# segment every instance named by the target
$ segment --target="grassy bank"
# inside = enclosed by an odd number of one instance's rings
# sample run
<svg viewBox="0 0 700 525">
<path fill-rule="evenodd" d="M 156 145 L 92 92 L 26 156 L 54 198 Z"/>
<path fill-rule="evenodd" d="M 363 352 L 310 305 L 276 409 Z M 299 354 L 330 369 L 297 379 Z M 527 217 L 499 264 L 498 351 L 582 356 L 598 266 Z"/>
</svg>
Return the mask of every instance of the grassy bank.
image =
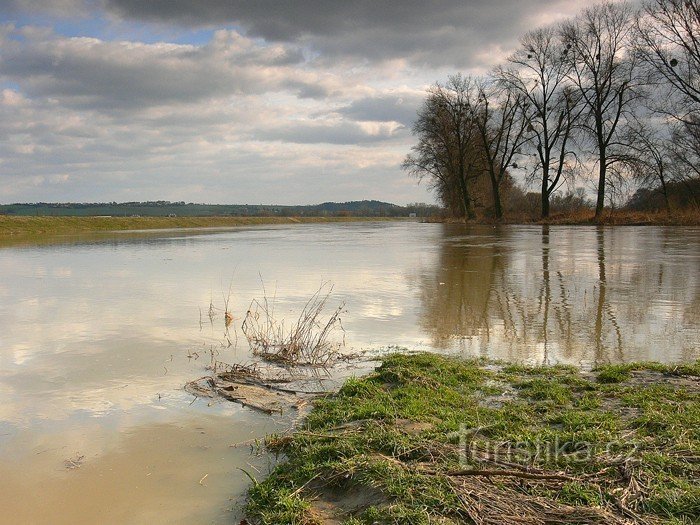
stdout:
<svg viewBox="0 0 700 525">
<path fill-rule="evenodd" d="M 570 367 L 536 368 L 501 366 L 421 354 L 391 356 L 369 377 L 348 380 L 338 394 L 319 400 L 304 424 L 291 435 L 269 437 L 267 447 L 286 458 L 266 480 L 254 484 L 249 493 L 248 520 L 260 524 L 425 524 L 429 523 L 524 524 L 604 524 L 699 523 L 700 514 L 700 363 L 676 368 L 653 364 L 610 366 L 586 375 Z"/>
<path fill-rule="evenodd" d="M 0 216 L 0 240 L 9 238 L 58 235 L 70 235 L 112 231 L 184 228 L 227 227 L 274 224 L 310 223 L 360 221 L 395 220 L 396 219 L 345 217 L 340 218 L 332 217 L 65 217 L 43 216 Z"/>
</svg>

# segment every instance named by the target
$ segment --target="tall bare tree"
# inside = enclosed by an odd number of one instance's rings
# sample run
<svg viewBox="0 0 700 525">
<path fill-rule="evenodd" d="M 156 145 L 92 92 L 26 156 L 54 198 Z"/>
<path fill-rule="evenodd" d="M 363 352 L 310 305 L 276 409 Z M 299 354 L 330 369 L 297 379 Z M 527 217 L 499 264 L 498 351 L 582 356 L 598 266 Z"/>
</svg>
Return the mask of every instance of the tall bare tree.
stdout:
<svg viewBox="0 0 700 525">
<path fill-rule="evenodd" d="M 700 0 L 647 0 L 636 19 L 635 30 L 637 54 L 644 63 L 649 66 L 654 75 L 653 80 L 658 87 L 669 87 L 680 96 L 670 108 L 670 112 L 675 116 L 692 125 L 693 121 L 689 117 L 700 110 Z"/>
<path fill-rule="evenodd" d="M 428 96 L 413 126 L 413 134 L 418 137 L 418 143 L 404 161 L 402 167 L 411 174 L 421 179 L 428 177 L 445 205 L 459 201 L 461 207 L 461 215 L 470 220 L 475 218 L 471 184 L 482 170 L 476 141 L 477 131 L 474 120 L 474 111 L 469 101 L 476 89 L 472 79 L 458 74 L 450 77 L 444 85 L 439 83 L 429 89 Z"/>
<path fill-rule="evenodd" d="M 526 131 L 529 144 L 535 149 L 536 166 L 533 173 L 538 173 L 541 189 L 541 216 L 546 219 L 550 212 L 550 197 L 562 183 L 567 162 L 575 157 L 570 141 L 573 129 L 582 107 L 576 104 L 576 95 L 570 87 L 569 77 L 574 67 L 568 56 L 570 48 L 561 45 L 558 33 L 553 27 L 536 30 L 526 34 L 521 41 L 521 46 L 509 59 L 509 67 L 501 68 L 498 73 L 499 81 L 510 90 L 515 91 L 522 100 L 527 124 Z"/>
<path fill-rule="evenodd" d="M 477 82 L 476 100 L 469 100 L 472 105 L 486 167 L 490 179 L 494 206 L 495 217 L 500 220 L 503 216 L 503 209 L 501 199 L 501 188 L 515 157 L 519 154 L 522 146 L 526 140 L 526 130 L 528 123 L 524 113 L 524 107 L 525 95 L 517 91 L 491 81 L 481 80 Z"/>
<path fill-rule="evenodd" d="M 620 143 L 619 126 L 636 97 L 634 81 L 637 70 L 633 53 L 629 53 L 631 32 L 633 25 L 633 11 L 628 4 L 605 3 L 587 8 L 578 17 L 562 25 L 561 34 L 571 65 L 570 79 L 574 84 L 585 109 L 579 126 L 590 139 L 593 144 L 598 167 L 598 183 L 595 216 L 600 219 L 604 206 L 606 194 L 606 181 L 609 169 L 618 159 L 609 153 Z"/>
</svg>

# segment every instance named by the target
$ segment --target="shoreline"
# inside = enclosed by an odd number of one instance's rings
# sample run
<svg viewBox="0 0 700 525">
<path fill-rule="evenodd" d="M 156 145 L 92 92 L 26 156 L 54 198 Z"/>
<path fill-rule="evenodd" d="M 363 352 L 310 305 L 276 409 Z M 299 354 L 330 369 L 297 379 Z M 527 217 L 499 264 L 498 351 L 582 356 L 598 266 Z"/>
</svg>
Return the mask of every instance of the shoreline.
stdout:
<svg viewBox="0 0 700 525">
<path fill-rule="evenodd" d="M 123 217 L 81 216 L 18 216 L 0 215 L 0 245 L 39 242 L 62 237 L 126 232 L 143 233 L 158 230 L 184 231 L 189 229 L 220 228 L 265 225 L 312 224 L 327 223 L 417 221 L 426 223 L 465 224 L 464 220 L 447 218 L 369 217 L 257 217 L 253 216 L 219 217 Z M 563 226 L 700 226 L 700 213 L 688 213 L 669 216 L 665 214 L 613 213 L 596 222 L 589 214 L 551 216 L 548 220 L 520 218 L 506 218 L 500 221 L 484 218 L 467 222 L 466 225 L 486 225 L 535 226 L 540 225 Z"/>
<path fill-rule="evenodd" d="M 606 211 L 599 220 L 595 219 L 593 212 L 582 212 L 565 214 L 561 213 L 556 213 L 545 219 L 520 216 L 514 217 L 506 217 L 499 221 L 491 218 L 482 218 L 467 222 L 467 224 L 511 225 L 594 226 L 700 226 L 700 211 L 687 210 L 669 215 L 664 212 L 640 212 Z M 463 219 L 450 218 L 436 219 L 428 219 L 428 222 L 465 223 Z"/>
<path fill-rule="evenodd" d="M 108 217 L 88 216 L 84 217 L 70 216 L 14 216 L 0 215 L 0 246 L 59 240 L 63 237 L 131 232 L 138 233 L 146 233 L 159 230 L 184 231 L 191 229 L 243 227 L 247 226 L 359 222 L 382 222 L 408 220 L 404 218 L 370 217 Z"/>
<path fill-rule="evenodd" d="M 605 366 L 588 373 L 569 366 L 532 367 L 454 358 L 422 353 L 389 355 L 375 371 L 364 377 L 348 379 L 338 392 L 317 400 L 305 421 L 289 434 L 268 436 L 264 448 L 285 458 L 264 481 L 253 480 L 247 506 L 248 522 L 256 525 L 406 524 L 509 523 L 512 516 L 519 516 L 524 524 L 556 519 L 557 523 L 598 524 L 694 523 L 700 519 L 700 488 L 695 481 L 700 474 L 700 362 L 679 366 L 645 363 Z"/>
</svg>

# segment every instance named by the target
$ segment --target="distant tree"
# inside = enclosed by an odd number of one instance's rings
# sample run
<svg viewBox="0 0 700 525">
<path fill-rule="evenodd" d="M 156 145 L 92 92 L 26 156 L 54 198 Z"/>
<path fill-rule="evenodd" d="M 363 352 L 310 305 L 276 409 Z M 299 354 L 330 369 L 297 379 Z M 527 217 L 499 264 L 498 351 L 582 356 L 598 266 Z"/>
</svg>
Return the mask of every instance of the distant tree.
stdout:
<svg viewBox="0 0 700 525">
<path fill-rule="evenodd" d="M 671 170 L 674 181 L 680 183 L 687 193 L 681 200 L 683 205 L 689 205 L 696 208 L 700 206 L 700 119 L 692 117 L 690 122 L 680 122 L 673 127 L 670 150 L 671 154 Z"/>
<path fill-rule="evenodd" d="M 633 12 L 628 4 L 603 3 L 586 9 L 574 19 L 562 24 L 561 35 L 571 67 L 568 77 L 573 82 L 584 110 L 579 127 L 591 141 L 598 166 L 597 198 L 595 216 L 599 219 L 605 205 L 607 176 L 610 168 L 617 160 L 611 153 L 620 143 L 619 128 L 637 96 L 634 83 L 637 70 L 633 54 L 629 53 L 631 32 L 633 25 Z"/>
<path fill-rule="evenodd" d="M 576 104 L 577 97 L 569 85 L 568 79 L 574 66 L 567 55 L 573 44 L 562 45 L 556 30 L 550 27 L 536 30 L 526 34 L 521 41 L 521 46 L 509 59 L 509 66 L 498 70 L 499 81 L 518 95 L 524 110 L 528 143 L 535 151 L 536 164 L 532 172 L 539 180 L 541 191 L 541 216 L 546 219 L 550 212 L 550 196 L 562 185 L 566 164 L 575 158 L 571 143 L 572 132 L 582 107 Z"/>
<path fill-rule="evenodd" d="M 568 191 L 564 194 L 558 193 L 553 195 L 551 201 L 552 210 L 556 212 L 571 213 L 580 212 L 584 210 L 590 210 L 594 207 L 594 203 L 587 197 L 585 189 L 581 187 L 578 187 L 573 190 Z"/>
<path fill-rule="evenodd" d="M 670 215 L 671 211 L 668 189 L 668 183 L 671 176 L 671 168 L 672 154 L 669 137 L 665 135 L 669 128 L 660 122 L 650 122 L 648 116 L 644 119 L 630 122 L 626 125 L 625 138 L 626 148 L 624 152 L 618 155 L 620 162 L 628 167 L 632 176 L 640 187 L 658 189 L 662 195 L 665 209 Z"/>
</svg>

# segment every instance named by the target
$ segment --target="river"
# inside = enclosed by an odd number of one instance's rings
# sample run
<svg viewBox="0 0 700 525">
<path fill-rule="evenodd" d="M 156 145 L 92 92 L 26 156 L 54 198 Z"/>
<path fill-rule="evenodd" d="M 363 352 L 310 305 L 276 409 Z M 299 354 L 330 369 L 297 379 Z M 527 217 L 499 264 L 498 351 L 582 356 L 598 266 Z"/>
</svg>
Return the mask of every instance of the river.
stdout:
<svg viewBox="0 0 700 525">
<path fill-rule="evenodd" d="M 564 362 L 588 368 L 600 363 L 646 360 L 681 362 L 700 358 L 700 228 L 664 227 L 607 227 L 479 226 L 373 222 L 279 226 L 207 231 L 122 233 L 72 239 L 66 238 L 38 245 L 0 247 L 0 475 L 0 523 L 80 524 L 237 523 L 248 476 L 263 477 L 273 460 L 249 446 L 230 446 L 285 429 L 291 420 L 266 416 L 237 405 L 192 397 L 182 389 L 186 382 L 206 374 L 211 360 L 244 364 L 252 359 L 238 327 L 252 299 L 262 297 L 263 284 L 279 315 L 291 320 L 323 282 L 333 283 L 329 310 L 343 302 L 346 349 L 377 354 L 401 347 L 538 364 Z M 224 331 L 223 309 L 226 300 L 234 317 L 230 347 Z M 210 303 L 216 308 L 213 320 L 208 316 Z"/>
</svg>

